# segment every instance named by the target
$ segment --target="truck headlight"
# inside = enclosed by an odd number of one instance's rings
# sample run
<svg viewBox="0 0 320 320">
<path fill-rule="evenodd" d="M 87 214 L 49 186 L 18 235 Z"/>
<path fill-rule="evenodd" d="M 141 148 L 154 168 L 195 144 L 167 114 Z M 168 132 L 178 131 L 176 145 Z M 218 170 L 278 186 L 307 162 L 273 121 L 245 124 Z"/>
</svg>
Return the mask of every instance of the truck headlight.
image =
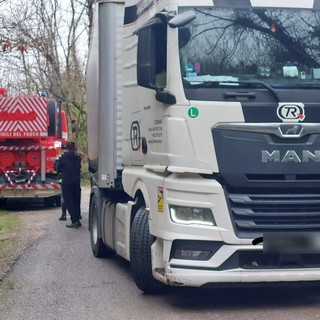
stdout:
<svg viewBox="0 0 320 320">
<path fill-rule="evenodd" d="M 170 215 L 173 222 L 181 224 L 194 224 L 212 226 L 216 225 L 211 209 L 207 208 L 181 207 L 183 206 L 169 206 Z"/>
</svg>

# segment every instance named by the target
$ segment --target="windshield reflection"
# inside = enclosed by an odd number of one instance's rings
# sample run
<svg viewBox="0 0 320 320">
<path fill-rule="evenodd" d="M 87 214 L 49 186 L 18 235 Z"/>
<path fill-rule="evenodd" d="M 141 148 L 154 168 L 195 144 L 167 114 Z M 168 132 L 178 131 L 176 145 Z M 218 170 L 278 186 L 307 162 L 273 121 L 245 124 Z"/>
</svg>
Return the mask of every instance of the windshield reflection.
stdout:
<svg viewBox="0 0 320 320">
<path fill-rule="evenodd" d="M 181 71 L 185 86 L 202 87 L 209 84 L 222 85 L 235 85 L 241 81 L 260 81 L 275 87 L 292 86 L 320 85 L 320 18 L 319 11 L 295 9 L 249 9 L 193 8 L 197 17 L 187 27 L 190 32 L 187 44 L 185 38 L 180 48 Z M 184 33 L 178 32 L 181 39 Z M 179 11 L 190 10 L 190 7 Z"/>
</svg>

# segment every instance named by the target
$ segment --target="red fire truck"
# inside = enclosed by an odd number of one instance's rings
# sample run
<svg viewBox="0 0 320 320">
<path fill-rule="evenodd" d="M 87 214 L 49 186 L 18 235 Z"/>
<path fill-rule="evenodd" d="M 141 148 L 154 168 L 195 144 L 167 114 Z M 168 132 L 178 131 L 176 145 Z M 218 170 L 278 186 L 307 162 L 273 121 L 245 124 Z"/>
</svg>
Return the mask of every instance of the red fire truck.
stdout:
<svg viewBox="0 0 320 320">
<path fill-rule="evenodd" d="M 45 206 L 61 206 L 60 196 L 61 192 L 57 174 L 53 168 L 55 160 L 60 156 L 61 152 L 62 143 L 68 141 L 66 113 L 58 106 L 56 101 L 52 99 L 48 99 L 44 96 L 37 96 L 31 97 L 27 96 L 7 97 L 5 88 L 0 88 L 0 205 L 10 198 L 43 198 Z"/>
</svg>

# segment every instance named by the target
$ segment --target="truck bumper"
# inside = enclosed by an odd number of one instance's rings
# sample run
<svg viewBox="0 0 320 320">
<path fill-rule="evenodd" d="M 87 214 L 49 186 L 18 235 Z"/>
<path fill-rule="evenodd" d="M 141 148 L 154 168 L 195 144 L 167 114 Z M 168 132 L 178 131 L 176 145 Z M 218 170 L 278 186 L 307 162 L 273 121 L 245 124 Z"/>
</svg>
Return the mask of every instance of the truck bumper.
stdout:
<svg viewBox="0 0 320 320">
<path fill-rule="evenodd" d="M 205 261 L 201 260 L 192 260 L 171 258 L 164 268 L 153 268 L 153 275 L 156 279 L 169 285 L 180 286 L 190 286 L 195 287 L 210 286 L 226 284 L 256 284 L 261 285 L 265 284 L 320 281 L 320 254 L 294 254 L 290 255 L 280 254 L 264 254 L 262 250 L 257 250 L 256 246 L 232 246 L 224 244 L 210 259 Z M 161 250 L 159 246 L 166 242 L 157 239 L 153 246 Z M 154 261 L 157 261 L 156 256 Z M 171 253 L 171 256 L 175 254 Z"/>
<path fill-rule="evenodd" d="M 169 285 L 180 286 L 187 286 L 196 287 L 233 284 L 231 285 L 240 284 L 256 284 L 260 286 L 265 284 L 302 282 L 319 281 L 320 279 L 320 268 L 316 269 L 306 269 L 266 270 L 245 270 L 237 269 L 225 271 L 198 270 L 178 269 L 169 267 L 164 277 L 156 273 L 154 275 L 155 278 Z"/>
<path fill-rule="evenodd" d="M 39 188 L 41 187 L 37 188 L 19 189 L 18 188 L 14 189 L 10 188 L 2 189 L 0 189 L 0 197 L 3 198 L 45 198 L 57 196 L 61 195 L 61 191 L 60 187 L 56 188 L 45 187 Z"/>
</svg>

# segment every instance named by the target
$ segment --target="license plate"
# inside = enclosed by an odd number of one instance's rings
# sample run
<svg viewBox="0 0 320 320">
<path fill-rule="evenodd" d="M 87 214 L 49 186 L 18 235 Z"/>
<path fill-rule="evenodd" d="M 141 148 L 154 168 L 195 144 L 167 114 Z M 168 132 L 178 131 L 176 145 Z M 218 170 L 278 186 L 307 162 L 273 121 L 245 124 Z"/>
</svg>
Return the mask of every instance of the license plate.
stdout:
<svg viewBox="0 0 320 320">
<path fill-rule="evenodd" d="M 320 253 L 320 235 L 317 233 L 287 233 L 285 232 L 281 233 L 273 232 L 263 234 L 263 253 L 288 254 L 311 254 Z"/>
</svg>

